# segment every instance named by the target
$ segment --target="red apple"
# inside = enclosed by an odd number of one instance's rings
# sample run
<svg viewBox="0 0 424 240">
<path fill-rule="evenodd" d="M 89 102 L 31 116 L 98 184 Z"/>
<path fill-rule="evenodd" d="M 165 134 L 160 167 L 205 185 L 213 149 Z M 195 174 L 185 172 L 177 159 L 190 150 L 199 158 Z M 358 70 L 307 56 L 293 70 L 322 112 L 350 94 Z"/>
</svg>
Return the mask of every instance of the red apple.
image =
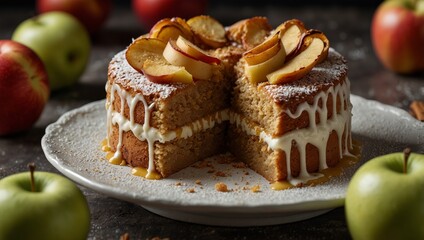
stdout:
<svg viewBox="0 0 424 240">
<path fill-rule="evenodd" d="M 27 130 L 34 124 L 41 114 L 48 99 L 50 91 L 47 73 L 42 61 L 34 51 L 22 44 L 11 40 L 0 40 L 0 131 L 0 135 L 5 135 Z"/>
<path fill-rule="evenodd" d="M 186 19 L 199 15 L 204 14 L 206 9 L 207 0 L 194 0 L 196 1 L 188 0 L 132 0 L 132 8 L 139 20 L 145 27 L 149 29 L 158 21 L 164 18 L 179 17 Z"/>
<path fill-rule="evenodd" d="M 108 17 L 112 7 L 112 0 L 37 0 L 37 9 L 39 13 L 54 11 L 61 11 L 66 12 L 72 15 L 78 19 L 86 28 L 92 35 L 97 32 L 104 23 Z"/>
<path fill-rule="evenodd" d="M 423 1 L 411 1 L 404 0 L 400 1 L 385 1 L 380 5 L 374 15 L 371 28 L 372 40 L 375 52 L 385 67 L 397 73 L 412 73 L 424 70 L 424 5 Z"/>
</svg>

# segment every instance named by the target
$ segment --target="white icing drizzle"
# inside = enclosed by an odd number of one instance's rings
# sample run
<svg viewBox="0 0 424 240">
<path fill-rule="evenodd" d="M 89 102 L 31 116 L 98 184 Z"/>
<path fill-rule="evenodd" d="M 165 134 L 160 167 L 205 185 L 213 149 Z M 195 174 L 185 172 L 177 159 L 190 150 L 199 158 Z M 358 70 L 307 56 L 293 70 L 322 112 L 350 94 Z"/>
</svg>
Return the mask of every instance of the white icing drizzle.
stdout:
<svg viewBox="0 0 424 240">
<path fill-rule="evenodd" d="M 158 129 L 150 125 L 150 118 L 154 103 L 148 105 L 143 95 L 139 94 L 132 96 L 120 88 L 120 86 L 115 84 L 105 86 L 110 88 L 110 96 L 106 104 L 107 113 L 108 135 L 110 135 L 112 130 L 112 125 L 117 125 L 119 133 L 116 151 L 113 156 L 109 161 L 113 163 L 121 162 L 122 156 L 121 150 L 122 144 L 123 132 L 131 131 L 139 140 L 148 142 L 148 153 L 149 161 L 147 171 L 147 178 L 155 172 L 154 155 L 154 144 L 156 141 L 163 143 L 176 139 L 177 137 L 185 139 L 191 137 L 194 133 L 213 128 L 217 122 L 218 123 L 229 120 L 229 110 L 226 109 L 219 111 L 212 115 L 195 121 L 176 130 L 169 131 L 163 135 Z M 145 115 L 144 124 L 135 123 L 135 111 L 136 105 L 140 102 L 144 105 Z M 115 92 L 120 98 L 120 107 L 119 112 L 115 109 L 113 109 L 113 104 L 115 97 Z M 130 115 L 128 120 L 124 115 L 125 103 L 128 106 Z M 110 148 L 110 144 L 108 140 L 108 145 Z"/>
<path fill-rule="evenodd" d="M 319 173 L 308 173 L 306 166 L 306 147 L 308 142 L 318 148 L 319 154 L 319 171 L 328 168 L 326 161 L 326 148 L 329 136 L 332 131 L 336 132 L 338 137 L 340 153 L 339 154 L 341 159 L 345 155 L 353 155 L 348 151 L 352 146 L 352 142 L 350 134 L 351 122 L 350 83 L 347 78 L 344 84 L 331 87 L 325 92 L 321 92 L 314 97 L 314 102 L 310 106 L 307 102 L 301 103 L 293 114 L 288 108 L 285 112 L 288 116 L 294 119 L 299 117 L 305 110 L 308 114 L 309 118 L 309 127 L 291 131 L 279 137 L 273 137 L 257 126 L 248 123 L 246 119 L 242 119 L 240 115 L 233 113 L 230 114 L 230 122 L 235 124 L 248 134 L 257 136 L 263 141 L 267 143 L 269 149 L 276 150 L 280 149 L 284 151 L 286 155 L 287 179 L 291 184 L 296 185 L 300 183 L 305 183 L 310 180 L 318 178 L 323 175 Z M 300 155 L 300 171 L 299 176 L 295 177 L 291 176 L 291 168 L 290 163 L 292 142 L 295 141 Z M 333 96 L 333 115 L 327 120 L 327 101 L 330 94 Z M 341 105 L 341 112 L 337 114 L 337 97 L 339 97 Z M 319 124 L 316 124 L 316 112 L 318 112 L 320 119 Z M 347 130 L 343 139 L 343 132 Z M 321 100 L 322 106 L 318 107 Z M 343 147 L 343 142 L 344 140 L 344 150 Z"/>
</svg>

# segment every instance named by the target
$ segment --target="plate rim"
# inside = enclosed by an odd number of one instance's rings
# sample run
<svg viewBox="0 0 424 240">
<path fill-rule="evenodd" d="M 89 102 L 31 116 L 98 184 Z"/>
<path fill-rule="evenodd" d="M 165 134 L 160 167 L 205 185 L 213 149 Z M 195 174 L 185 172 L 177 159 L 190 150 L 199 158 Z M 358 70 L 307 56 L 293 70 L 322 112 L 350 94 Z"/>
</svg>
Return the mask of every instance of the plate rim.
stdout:
<svg viewBox="0 0 424 240">
<path fill-rule="evenodd" d="M 56 125 L 60 125 L 76 115 L 81 114 L 82 110 L 94 107 L 98 108 L 105 103 L 105 99 L 88 103 L 65 113 L 61 116 L 57 120 L 46 127 L 45 133 L 41 140 L 41 145 L 44 153 L 48 161 L 60 172 L 75 182 L 81 185 L 108 196 L 150 208 L 160 207 L 161 209 L 178 210 L 182 207 L 190 212 L 204 212 L 243 213 L 250 214 L 278 212 L 280 213 L 287 212 L 303 212 L 327 209 L 344 206 L 345 192 L 342 196 L 329 199 L 313 200 L 291 203 L 273 204 L 263 204 L 255 205 L 245 204 L 241 205 L 236 203 L 228 204 L 218 203 L 220 204 L 202 204 L 198 203 L 192 204 L 184 203 L 177 201 L 162 199 L 154 199 L 141 195 L 131 194 L 116 187 L 97 182 L 80 174 L 74 169 L 70 169 L 60 163 L 60 160 L 56 154 L 53 154 L 47 141 Z M 372 104 L 378 107 L 388 110 L 401 117 L 412 118 L 405 110 L 381 103 L 374 100 L 369 100 L 351 93 L 350 98 L 356 98 L 359 102 Z"/>
</svg>

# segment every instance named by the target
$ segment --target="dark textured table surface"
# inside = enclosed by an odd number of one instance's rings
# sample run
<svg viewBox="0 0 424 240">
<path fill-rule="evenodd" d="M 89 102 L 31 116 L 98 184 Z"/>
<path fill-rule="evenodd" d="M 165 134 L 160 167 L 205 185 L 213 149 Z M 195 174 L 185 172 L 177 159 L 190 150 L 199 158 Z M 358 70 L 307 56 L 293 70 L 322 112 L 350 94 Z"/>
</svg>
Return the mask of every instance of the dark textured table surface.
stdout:
<svg viewBox="0 0 424 240">
<path fill-rule="evenodd" d="M 303 20 L 308 27 L 323 30 L 331 40 L 331 46 L 344 55 L 348 61 L 352 93 L 361 96 L 406 109 L 411 101 L 415 99 L 424 100 L 424 80 L 422 75 L 414 76 L 399 76 L 384 69 L 374 55 L 370 40 L 370 24 L 374 7 L 338 6 L 273 6 L 269 5 L 259 6 L 233 6 L 211 5 L 207 12 L 227 25 L 240 19 L 258 15 L 267 16 L 274 27 L 286 19 L 295 18 Z M 81 188 L 89 203 L 91 214 L 91 224 L 90 239 L 117 239 L 124 233 L 128 232 L 132 239 L 149 239 L 154 237 L 176 239 L 350 239 L 345 219 L 344 208 L 340 207 L 318 217 L 298 222 L 275 226 L 236 228 L 232 227 L 217 227 L 186 223 L 165 218 L 149 212 L 141 207 L 100 194 L 81 186 Z M 35 162 L 40 170 L 58 172 L 46 159 L 40 145 L 46 126 L 55 121 L 65 112 L 88 103 L 105 97 L 104 87 L 106 79 L 108 62 L 114 54 L 123 49 L 136 37 L 145 32 L 128 7 L 116 7 L 105 27 L 94 37 L 90 63 L 77 85 L 71 88 L 53 93 L 40 119 L 30 131 L 15 136 L 0 138 L 0 178 L 17 172 L 26 171 L 26 163 Z M 9 39 L 14 29 L 20 22 L 34 14 L 33 9 L 5 8 L 1 7 L 0 12 L 0 39 Z"/>
</svg>

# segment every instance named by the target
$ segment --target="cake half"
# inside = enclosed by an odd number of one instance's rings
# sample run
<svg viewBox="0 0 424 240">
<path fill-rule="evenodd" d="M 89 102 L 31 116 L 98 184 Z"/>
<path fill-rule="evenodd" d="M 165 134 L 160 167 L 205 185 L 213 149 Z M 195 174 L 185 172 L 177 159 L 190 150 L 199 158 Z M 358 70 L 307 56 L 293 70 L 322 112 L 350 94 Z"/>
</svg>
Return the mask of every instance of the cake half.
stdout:
<svg viewBox="0 0 424 240">
<path fill-rule="evenodd" d="M 349 98 L 350 94 L 350 85 L 347 75 L 347 66 L 343 57 L 332 49 L 330 49 L 327 59 L 312 69 L 307 75 L 300 79 L 286 84 L 277 84 L 261 83 L 257 85 L 251 84 L 246 77 L 243 66 L 244 62 L 240 61 L 236 68 L 237 72 L 237 78 L 233 94 L 230 118 L 231 125 L 229 129 L 230 151 L 239 159 L 245 162 L 252 168 L 271 182 L 286 180 L 295 185 L 322 176 L 316 172 L 330 167 L 334 167 L 350 150 L 352 146 L 350 133 L 351 105 Z"/>
</svg>

